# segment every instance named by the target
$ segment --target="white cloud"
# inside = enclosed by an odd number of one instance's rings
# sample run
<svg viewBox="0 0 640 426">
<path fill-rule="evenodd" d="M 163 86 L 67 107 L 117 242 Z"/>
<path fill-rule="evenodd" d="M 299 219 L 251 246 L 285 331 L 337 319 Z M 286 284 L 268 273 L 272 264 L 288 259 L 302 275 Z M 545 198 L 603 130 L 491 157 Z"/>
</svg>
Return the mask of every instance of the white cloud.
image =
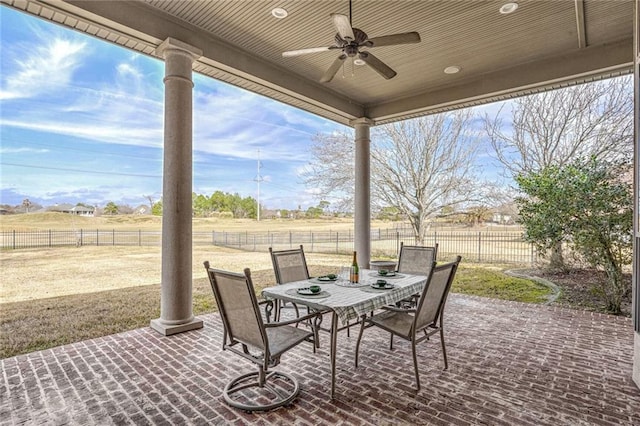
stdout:
<svg viewBox="0 0 640 426">
<path fill-rule="evenodd" d="M 51 151 L 48 149 L 40 149 L 28 148 L 24 147 L 26 148 L 0 148 L 0 154 L 12 154 L 21 153 L 19 154 L 26 153 L 32 153 L 36 154 L 41 153 L 47 153 Z"/>
<path fill-rule="evenodd" d="M 54 38 L 39 41 L 29 46 L 20 47 L 22 53 L 28 52 L 27 56 L 14 62 L 15 69 L 10 71 L 5 70 L 2 74 L 6 77 L 2 82 L 2 89 L 0 89 L 0 99 L 30 98 L 47 93 L 53 93 L 69 85 L 74 72 L 81 64 L 81 59 L 86 47 L 86 43 L 73 41 L 60 38 Z"/>
</svg>

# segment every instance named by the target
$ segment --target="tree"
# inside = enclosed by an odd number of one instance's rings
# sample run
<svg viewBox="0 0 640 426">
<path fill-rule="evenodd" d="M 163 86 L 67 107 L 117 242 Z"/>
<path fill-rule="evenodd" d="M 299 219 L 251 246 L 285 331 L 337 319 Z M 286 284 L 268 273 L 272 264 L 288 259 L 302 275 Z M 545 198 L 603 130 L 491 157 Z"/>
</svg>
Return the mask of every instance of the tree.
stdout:
<svg viewBox="0 0 640 426">
<path fill-rule="evenodd" d="M 32 205 L 32 202 L 28 199 L 24 199 L 22 203 L 22 205 L 25 211 L 25 213 L 29 213 L 29 209 Z"/>
<path fill-rule="evenodd" d="M 445 207 L 459 205 L 477 198 L 474 160 L 478 150 L 478 140 L 471 128 L 472 113 L 468 109 L 450 113 L 434 115 L 381 126 L 372 131 L 371 166 L 372 203 L 375 208 L 394 207 L 411 223 L 418 245 L 423 241 L 431 219 Z M 312 149 L 313 160 L 305 174 L 306 185 L 318 188 L 321 195 L 332 194 L 342 198 L 341 204 L 352 203 L 354 184 L 354 150 L 353 137 L 348 134 L 316 135 Z"/>
<path fill-rule="evenodd" d="M 151 212 L 152 212 L 152 215 L 157 216 L 162 216 L 163 210 L 162 200 L 159 200 L 153 204 Z"/>
<path fill-rule="evenodd" d="M 525 226 L 525 238 L 534 244 L 542 252 L 550 248 L 559 241 L 566 243 L 578 253 L 592 266 L 604 269 L 609 279 L 599 287 L 599 291 L 603 296 L 608 310 L 614 313 L 620 313 L 622 299 L 632 288 L 622 279 L 622 265 L 631 263 L 632 247 L 632 237 L 633 197 L 629 178 L 625 181 L 621 176 L 629 176 L 630 170 L 627 165 L 613 164 L 593 159 L 586 161 L 576 161 L 566 166 L 550 166 L 537 173 L 517 176 L 519 188 L 528 196 L 515 199 L 521 211 L 519 221 Z"/>
<path fill-rule="evenodd" d="M 154 203 L 154 199 L 152 195 L 143 195 L 145 199 L 146 198 L 148 200 L 150 209 L 153 209 Z"/>
<path fill-rule="evenodd" d="M 475 226 L 479 225 L 488 220 L 492 219 L 492 213 L 490 208 L 486 206 L 480 206 L 472 207 L 467 210 L 466 214 L 467 220 L 470 225 Z"/>
<path fill-rule="evenodd" d="M 512 126 L 505 126 L 501 118 L 502 108 L 495 118 L 485 117 L 484 124 L 499 162 L 505 167 L 506 173 L 512 177 L 536 173 L 550 166 L 563 166 L 582 158 L 593 158 L 597 160 L 620 162 L 630 162 L 633 154 L 633 85 L 630 77 L 621 77 L 523 97 L 512 101 Z M 562 245 L 558 242 L 552 246 L 551 268 L 563 268 Z"/>
<path fill-rule="evenodd" d="M 114 202 L 110 201 L 105 205 L 105 206 L 103 210 L 104 212 L 104 214 L 113 215 L 119 214 L 118 213 L 118 207 Z"/>
</svg>

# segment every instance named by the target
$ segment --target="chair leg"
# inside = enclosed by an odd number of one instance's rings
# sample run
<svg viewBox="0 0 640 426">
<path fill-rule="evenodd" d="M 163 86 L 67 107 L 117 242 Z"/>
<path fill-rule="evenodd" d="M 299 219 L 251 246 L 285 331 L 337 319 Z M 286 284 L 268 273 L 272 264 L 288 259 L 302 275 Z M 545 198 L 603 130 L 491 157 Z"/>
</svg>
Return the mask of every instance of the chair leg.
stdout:
<svg viewBox="0 0 640 426">
<path fill-rule="evenodd" d="M 393 350 L 393 340 L 394 336 L 393 333 L 390 333 L 390 344 L 389 349 L 392 350 Z"/>
<path fill-rule="evenodd" d="M 280 320 L 280 317 L 281 309 L 283 302 L 280 300 L 276 300 L 275 303 L 274 321 L 277 322 L 281 321 Z"/>
<path fill-rule="evenodd" d="M 446 351 L 444 338 L 443 329 L 441 326 L 440 331 L 440 335 L 442 348 L 444 360 L 445 368 L 446 371 L 448 369 L 448 365 Z"/>
<path fill-rule="evenodd" d="M 361 318 L 361 325 L 356 344 L 355 353 L 355 366 L 357 369 L 358 365 L 359 348 L 361 341 L 361 340 L 365 326 L 365 318 Z"/>
<path fill-rule="evenodd" d="M 417 390 L 418 392 L 420 389 L 420 382 L 419 377 L 418 364 L 416 350 L 415 335 L 413 340 L 412 338 L 411 344 L 412 342 L 412 351 L 415 374 L 415 375 Z"/>
</svg>

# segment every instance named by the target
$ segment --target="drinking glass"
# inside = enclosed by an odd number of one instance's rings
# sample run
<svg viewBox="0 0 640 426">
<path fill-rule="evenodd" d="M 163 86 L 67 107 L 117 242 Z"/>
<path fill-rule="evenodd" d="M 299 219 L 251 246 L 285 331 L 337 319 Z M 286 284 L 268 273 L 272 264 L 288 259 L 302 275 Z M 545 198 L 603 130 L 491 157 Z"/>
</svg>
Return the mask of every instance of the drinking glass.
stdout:
<svg viewBox="0 0 640 426">
<path fill-rule="evenodd" d="M 347 283 L 350 279 L 350 272 L 351 268 L 348 266 L 342 266 L 338 275 L 339 280 L 345 282 L 343 281 L 347 281 Z"/>
</svg>

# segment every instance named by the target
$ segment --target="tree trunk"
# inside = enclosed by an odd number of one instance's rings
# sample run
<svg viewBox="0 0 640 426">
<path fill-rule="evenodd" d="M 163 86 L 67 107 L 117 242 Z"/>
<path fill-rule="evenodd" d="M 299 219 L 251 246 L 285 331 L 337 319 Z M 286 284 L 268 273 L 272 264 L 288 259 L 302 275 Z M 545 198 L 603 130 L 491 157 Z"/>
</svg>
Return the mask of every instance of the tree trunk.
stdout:
<svg viewBox="0 0 640 426">
<path fill-rule="evenodd" d="M 566 268 L 564 261 L 562 249 L 562 242 L 558 240 L 554 245 L 551 250 L 550 264 L 549 267 L 552 270 L 565 270 Z"/>
</svg>

